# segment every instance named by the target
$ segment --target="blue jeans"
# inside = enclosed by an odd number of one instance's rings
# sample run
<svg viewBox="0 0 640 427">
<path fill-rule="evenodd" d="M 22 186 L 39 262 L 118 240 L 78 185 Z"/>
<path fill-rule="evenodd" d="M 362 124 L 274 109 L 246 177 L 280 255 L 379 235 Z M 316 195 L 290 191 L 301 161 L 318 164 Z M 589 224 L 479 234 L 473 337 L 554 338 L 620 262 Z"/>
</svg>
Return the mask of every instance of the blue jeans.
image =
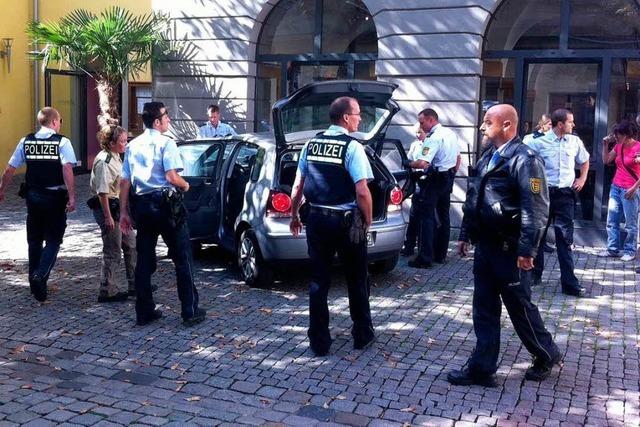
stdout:
<svg viewBox="0 0 640 427">
<path fill-rule="evenodd" d="M 631 255 L 635 255 L 637 246 L 637 228 L 639 201 L 639 196 L 637 192 L 631 200 L 624 197 L 626 190 L 612 183 L 609 196 L 607 220 L 607 248 L 610 253 L 618 253 L 621 246 L 620 237 L 620 223 L 624 213 L 626 236 L 622 247 L 624 254 Z"/>
<path fill-rule="evenodd" d="M 169 250 L 170 255 L 175 266 L 178 294 L 181 304 L 181 313 L 183 320 L 193 317 L 198 307 L 199 299 L 193 279 L 193 262 L 187 222 L 183 220 L 176 223 L 168 205 L 159 191 L 151 194 L 142 196 L 136 196 L 132 205 L 134 217 L 137 228 L 136 244 L 137 256 L 137 263 L 135 271 L 136 303 L 137 320 L 144 320 L 151 316 L 155 307 L 151 287 L 151 277 L 156 269 L 156 251 L 157 238 L 161 235 Z"/>
</svg>

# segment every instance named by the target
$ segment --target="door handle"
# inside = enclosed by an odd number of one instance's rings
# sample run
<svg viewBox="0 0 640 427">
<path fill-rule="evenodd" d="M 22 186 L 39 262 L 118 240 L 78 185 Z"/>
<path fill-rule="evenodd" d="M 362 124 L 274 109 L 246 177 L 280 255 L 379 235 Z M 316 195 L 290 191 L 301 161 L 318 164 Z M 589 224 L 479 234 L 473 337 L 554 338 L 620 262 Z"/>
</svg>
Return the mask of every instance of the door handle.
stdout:
<svg viewBox="0 0 640 427">
<path fill-rule="evenodd" d="M 212 184 L 212 180 L 207 178 L 208 179 L 204 179 L 203 183 L 206 185 L 208 185 Z"/>
</svg>

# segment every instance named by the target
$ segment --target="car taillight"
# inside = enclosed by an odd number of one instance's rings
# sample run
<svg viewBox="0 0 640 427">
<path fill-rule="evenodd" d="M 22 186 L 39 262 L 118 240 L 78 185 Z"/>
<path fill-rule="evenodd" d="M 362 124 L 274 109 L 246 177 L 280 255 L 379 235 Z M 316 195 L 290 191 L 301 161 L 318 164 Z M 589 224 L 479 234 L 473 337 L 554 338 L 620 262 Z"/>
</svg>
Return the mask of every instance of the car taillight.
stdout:
<svg viewBox="0 0 640 427">
<path fill-rule="evenodd" d="M 283 192 L 276 191 L 272 190 L 269 196 L 269 203 L 267 209 L 267 216 L 274 217 L 289 217 L 291 213 L 291 199 L 289 195 Z"/>
<path fill-rule="evenodd" d="M 387 208 L 387 212 L 398 211 L 401 209 L 401 204 L 403 200 L 403 195 L 402 190 L 396 186 L 391 189 L 389 200 L 389 203 Z"/>
</svg>

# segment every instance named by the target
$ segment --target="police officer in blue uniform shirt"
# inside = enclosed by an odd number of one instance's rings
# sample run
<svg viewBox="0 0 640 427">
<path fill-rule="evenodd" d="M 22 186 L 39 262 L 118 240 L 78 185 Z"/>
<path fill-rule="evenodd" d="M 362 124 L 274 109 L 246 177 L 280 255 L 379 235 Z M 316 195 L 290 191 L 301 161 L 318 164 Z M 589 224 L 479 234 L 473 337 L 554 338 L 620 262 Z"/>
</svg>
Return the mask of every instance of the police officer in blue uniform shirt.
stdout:
<svg viewBox="0 0 640 427">
<path fill-rule="evenodd" d="M 454 132 L 446 128 L 439 123 L 438 114 L 433 109 L 427 108 L 419 113 L 418 118 L 421 128 L 427 133 L 417 160 L 407 162 L 411 167 L 423 169 L 427 172 L 418 182 L 420 190 L 415 202 L 419 205 L 420 225 L 420 236 L 417 256 L 407 264 L 411 267 L 420 268 L 430 268 L 433 262 L 442 263 L 446 262 L 450 233 L 450 198 L 453 188 L 454 178 L 461 161 L 458 140 Z"/>
<path fill-rule="evenodd" d="M 310 207 L 306 227 L 307 244 L 312 267 L 312 280 L 309 290 L 309 324 L 308 334 L 311 349 L 316 356 L 325 356 L 329 351 L 332 341 L 329 329 L 329 312 L 327 304 L 327 297 L 330 284 L 330 268 L 336 251 L 344 268 L 348 289 L 350 312 L 353 323 L 352 332 L 355 349 L 363 349 L 374 341 L 374 332 L 370 314 L 366 234 L 372 220 L 372 198 L 367 183 L 374 178 L 371 167 L 362 145 L 348 134 L 357 131 L 361 118 L 359 105 L 356 99 L 342 96 L 333 101 L 329 108 L 329 115 L 332 125 L 322 134 L 308 141 L 301 152 L 296 178 L 292 191 L 292 217 L 290 225 L 291 232 L 296 236 L 301 232 L 302 228 L 299 212 L 303 194 Z"/>
<path fill-rule="evenodd" d="M 39 111 L 37 119 L 42 128 L 36 133 L 27 135 L 20 141 L 4 172 L 0 186 L 0 201 L 4 200 L 5 192 L 17 169 L 26 163 L 25 187 L 19 193 L 26 199 L 27 209 L 27 231 L 30 290 L 36 300 L 43 302 L 47 297 L 47 281 L 56 260 L 66 227 L 66 214 L 75 211 L 75 196 L 73 167 L 77 164 L 71 141 L 60 134 L 62 119 L 58 111 L 50 107 L 46 107 Z"/>
<path fill-rule="evenodd" d="M 574 225 L 574 213 L 577 194 L 585 184 L 589 169 L 589 154 L 580 138 L 572 133 L 575 124 L 573 114 L 565 109 L 557 109 L 551 115 L 552 129 L 542 136 L 528 140 L 526 144 L 544 160 L 549 189 L 550 201 L 549 221 L 544 231 L 543 242 L 545 241 L 548 228 L 553 222 L 559 264 L 561 273 L 561 287 L 564 294 L 580 297 L 586 296 L 586 290 L 581 285 L 574 271 L 574 262 L 572 252 Z M 544 267 L 544 250 L 539 250 L 534 269 L 534 283 L 539 285 Z M 576 178 L 575 169 L 576 164 L 580 169 L 580 177 Z"/>
<path fill-rule="evenodd" d="M 525 373 L 526 380 L 540 381 L 548 377 L 554 365 L 560 362 L 561 356 L 552 336 L 545 328 L 538 309 L 531 301 L 532 268 L 547 219 L 549 202 L 542 160 L 516 136 L 518 119 L 515 109 L 511 105 L 499 104 L 487 110 L 480 130 L 493 144 L 484 153 L 470 174 L 467 196 L 463 209 L 464 215 L 458 245 L 458 254 L 467 256 L 470 241 L 475 244 L 474 265 L 473 325 L 477 340 L 476 346 L 464 369 L 450 372 L 447 378 L 450 383 L 458 385 L 475 384 L 490 387 L 497 386 L 496 372 L 500 345 L 501 297 L 518 335 L 527 349 L 534 357 L 534 363 Z"/>
<path fill-rule="evenodd" d="M 212 104 L 207 107 L 207 113 L 209 120 L 206 124 L 200 127 L 198 133 L 198 139 L 212 138 L 230 136 L 236 135 L 235 130 L 229 125 L 220 121 L 220 109 L 218 105 Z"/>
<path fill-rule="evenodd" d="M 162 312 L 155 308 L 152 292 L 151 277 L 156 269 L 156 247 L 158 236 L 161 235 L 168 248 L 175 267 L 178 293 L 181 304 L 181 314 L 184 326 L 192 326 L 205 320 L 206 311 L 198 307 L 199 301 L 198 294 L 193 279 L 193 262 L 185 209 L 180 191 L 189 191 L 189 184 L 177 173 L 183 170 L 183 162 L 175 142 L 170 137 L 162 135 L 168 130 L 170 121 L 169 113 L 162 102 L 150 102 L 144 104 L 142 119 L 146 128 L 142 135 L 132 140 L 126 148 L 120 188 L 120 226 L 124 234 L 132 231 L 132 220 L 129 215 L 129 203 L 131 198 L 131 210 L 137 230 L 136 244 L 137 260 L 135 275 L 137 324 L 143 326 L 162 317 Z"/>
</svg>

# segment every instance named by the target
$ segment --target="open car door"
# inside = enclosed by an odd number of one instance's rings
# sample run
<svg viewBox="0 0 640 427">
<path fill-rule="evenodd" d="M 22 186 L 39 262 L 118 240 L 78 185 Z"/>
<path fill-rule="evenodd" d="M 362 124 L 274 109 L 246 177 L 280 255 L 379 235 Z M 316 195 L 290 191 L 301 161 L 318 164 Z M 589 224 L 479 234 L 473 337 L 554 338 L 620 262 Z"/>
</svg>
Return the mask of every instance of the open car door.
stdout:
<svg viewBox="0 0 640 427">
<path fill-rule="evenodd" d="M 412 172 L 410 167 L 403 166 L 404 161 L 408 158 L 400 140 L 396 139 L 380 139 L 375 145 L 374 149 L 376 154 L 395 178 L 402 190 L 404 200 L 415 192 L 415 182 L 411 177 Z"/>
<path fill-rule="evenodd" d="M 189 227 L 191 240 L 201 242 L 216 242 L 220 221 L 220 172 L 223 159 L 224 147 L 224 141 L 206 140 L 185 141 L 178 144 L 183 161 L 184 169 L 181 175 L 190 185 L 189 191 L 184 194 L 184 203 L 187 210 L 187 220 Z"/>
</svg>

